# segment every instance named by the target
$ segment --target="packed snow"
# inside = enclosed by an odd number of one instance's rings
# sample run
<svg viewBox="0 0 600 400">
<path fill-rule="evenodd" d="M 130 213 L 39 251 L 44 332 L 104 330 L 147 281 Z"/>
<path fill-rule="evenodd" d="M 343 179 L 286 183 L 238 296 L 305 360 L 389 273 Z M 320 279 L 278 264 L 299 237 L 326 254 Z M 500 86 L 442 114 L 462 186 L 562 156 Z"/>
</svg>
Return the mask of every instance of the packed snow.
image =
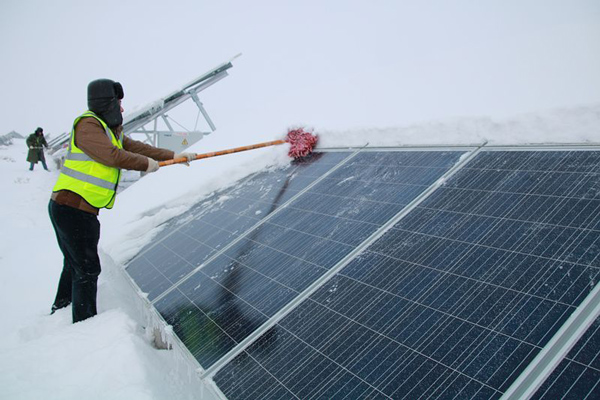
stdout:
<svg viewBox="0 0 600 400">
<path fill-rule="evenodd" d="M 44 171 L 39 163 L 31 173 L 25 160 L 27 151 L 24 139 L 13 139 L 13 145 L 0 146 L 0 170 L 2 237 L 0 241 L 0 315 L 4 335 L 0 343 L 0 399 L 125 399 L 129 400 L 210 398 L 211 394 L 197 378 L 192 365 L 176 350 L 159 350 L 152 345 L 151 323 L 146 317 L 144 305 L 122 271 L 124 264 L 155 236 L 164 222 L 187 211 L 192 205 L 214 191 L 227 186 L 255 171 L 284 166 L 289 162 L 287 144 L 193 162 L 189 167 L 178 165 L 166 167 L 139 180 L 119 194 L 114 209 L 100 211 L 102 229 L 100 247 L 103 270 L 99 280 L 98 316 L 72 325 L 70 307 L 49 315 L 63 261 L 47 213 L 48 199 L 59 172 L 48 156 L 51 172 Z M 600 105 L 591 105 L 518 116 L 503 121 L 483 117 L 425 122 L 411 126 L 333 131 L 312 127 L 319 136 L 319 147 L 424 145 L 441 144 L 448 145 L 488 143 L 494 145 L 541 143 L 600 143 Z M 192 146 L 190 150 L 197 152 L 214 151 L 230 145 L 244 145 L 252 143 L 228 143 L 219 131 Z"/>
</svg>

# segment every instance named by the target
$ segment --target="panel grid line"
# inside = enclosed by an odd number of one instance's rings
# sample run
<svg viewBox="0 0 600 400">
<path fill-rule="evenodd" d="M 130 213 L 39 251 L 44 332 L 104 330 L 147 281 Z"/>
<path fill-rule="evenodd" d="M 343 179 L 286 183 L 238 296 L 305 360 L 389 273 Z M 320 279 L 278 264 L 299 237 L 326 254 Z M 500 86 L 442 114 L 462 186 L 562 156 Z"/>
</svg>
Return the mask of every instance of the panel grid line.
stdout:
<svg viewBox="0 0 600 400">
<path fill-rule="evenodd" d="M 496 284 L 490 282 L 482 281 L 463 275 L 458 274 L 450 271 L 445 271 L 433 268 L 427 265 L 404 259 L 378 252 L 370 249 L 368 251 L 381 256 L 412 264 L 412 265 L 424 268 L 429 270 L 470 280 L 476 282 L 482 282 L 487 285 L 508 290 L 521 295 L 527 295 L 544 300 L 552 300 L 542 296 L 529 294 L 509 287 L 506 287 Z M 500 250 L 505 252 L 517 254 L 522 254 L 517 252 L 486 246 L 478 245 L 482 247 L 487 247 L 494 250 Z M 556 303 L 571 307 L 573 307 L 569 304 L 556 301 Z M 441 238 L 447 240 L 454 241 L 454 240 L 446 238 Z M 553 261 L 561 261 L 557 260 L 547 259 Z M 399 230 L 401 229 L 394 228 L 393 229 Z M 437 236 L 430 235 L 429 236 L 435 237 Z M 416 283 L 414 286 L 417 287 Z"/>
<path fill-rule="evenodd" d="M 190 219 L 183 223 L 171 232 L 165 235 L 165 236 L 154 242 L 149 246 L 141 251 L 133 258 L 137 258 L 143 255 L 156 246 L 168 238 L 176 233 L 188 224 L 194 220 Z M 252 179 L 253 175 L 242 179 L 242 186 L 246 182 Z M 235 190 L 233 187 L 225 191 L 229 193 Z M 207 200 L 213 196 L 213 194 L 209 194 L 205 200 Z M 133 260 L 127 262 L 131 262 Z"/>
<path fill-rule="evenodd" d="M 360 326 L 365 329 L 378 336 L 385 338 L 401 347 L 405 348 L 413 353 L 442 366 L 456 373 L 467 377 L 495 391 L 497 390 L 486 383 L 473 378 L 454 368 L 430 357 L 426 354 L 392 338 L 365 325 L 356 320 L 338 312 L 321 304 L 316 303 L 343 318 L 348 320 L 353 323 Z M 319 350 L 297 336 L 292 332 L 285 328 L 280 326 L 283 329 L 288 333 L 294 336 L 316 352 L 321 354 L 326 357 L 328 357 Z M 315 302 L 310 297 L 307 301 Z M 350 374 L 355 375 L 352 371 L 348 371 Z"/>
<path fill-rule="evenodd" d="M 597 269 L 600 269 L 600 267 L 598 267 L 587 264 L 564 260 L 527 253 L 522 252 L 518 251 L 505 249 L 489 245 L 477 244 L 456 239 L 447 238 L 429 234 L 421 234 L 419 235 L 450 241 L 457 243 L 475 245 L 480 247 L 512 253 L 517 255 L 530 256 L 545 260 L 556 262 L 565 263 L 586 267 Z M 412 232 L 402 229 L 395 227 L 392 229 L 405 232 L 412 233 Z"/>
<path fill-rule="evenodd" d="M 413 299 L 403 296 L 394 293 L 355 279 L 355 278 L 340 273 L 340 275 L 347 279 L 351 280 L 380 292 L 400 299 L 405 300 L 415 306 L 419 306 L 442 314 L 446 317 L 454 319 L 472 326 L 480 328 L 483 330 L 503 336 L 522 343 L 530 345 L 539 349 L 541 349 L 541 347 L 537 345 L 507 334 L 498 331 L 494 331 L 493 329 L 468 320 L 428 305 Z M 400 313 L 404 313 L 405 311 L 401 309 Z M 399 321 L 399 325 L 404 322 Z M 357 314 L 357 316 L 361 316 L 361 314 Z M 437 332 L 432 332 L 430 333 L 434 334 Z M 327 306 L 321 304 L 323 307 Z"/>
<path fill-rule="evenodd" d="M 397 205 L 398 203 L 391 202 L 382 200 L 364 198 L 363 201 L 371 203 L 378 204 Z M 340 199 L 347 199 L 348 197 L 333 194 L 317 192 L 310 191 L 307 193 L 313 193 L 317 194 L 321 196 Z M 427 185 L 409 184 L 403 183 L 401 184 L 394 184 L 397 186 L 402 186 L 400 187 L 408 186 L 418 188 L 424 188 L 428 187 Z M 365 181 L 359 180 L 359 181 L 369 183 L 373 182 Z M 382 182 L 390 185 L 393 183 L 386 182 Z M 293 208 L 290 204 L 288 207 Z"/>
<path fill-rule="evenodd" d="M 199 266 L 190 272 L 180 280 L 152 302 L 154 304 L 174 290 L 204 266 L 208 264 L 226 251 L 252 232 L 279 213 L 281 210 L 286 208 L 286 205 L 292 202 L 297 198 L 324 179 L 330 174 L 342 166 L 359 153 L 357 152 L 351 154 L 332 168 L 325 174 L 310 184 L 272 212 L 256 223 L 235 239 L 231 241 Z"/>
<path fill-rule="evenodd" d="M 468 212 L 456 210 L 442 209 L 422 205 L 417 208 L 426 210 L 435 211 L 442 211 L 451 213 L 458 214 L 469 217 L 469 216 L 478 217 L 483 217 L 496 220 L 510 221 L 517 222 L 522 222 L 524 221 L 515 218 L 509 217 L 502 217 L 474 212 Z M 525 222 L 528 222 L 550 227 L 572 229 L 580 231 L 600 232 L 600 229 L 596 229 L 577 226 L 573 226 L 563 225 L 555 223 L 536 221 L 530 221 L 526 220 Z M 596 209 L 596 210 L 600 208 L 600 200 Z M 577 216 L 579 216 L 583 210 L 581 210 Z M 506 192 L 500 192 L 502 193 L 509 194 Z M 576 198 L 569 198 L 570 199 L 578 199 Z M 540 209 L 541 205 L 537 207 Z"/>
<path fill-rule="evenodd" d="M 157 283 L 156 279 L 148 280 L 141 276 L 139 271 L 141 258 L 149 252 L 156 251 L 156 247 L 168 240 L 172 241 L 180 231 L 185 232 L 194 221 L 200 216 L 204 217 L 211 214 L 205 212 L 220 203 L 220 199 L 224 197 L 235 196 L 238 194 L 238 188 L 243 194 L 245 189 L 249 188 L 254 179 L 258 177 L 259 180 L 265 180 L 265 172 L 252 174 L 240 180 L 241 184 L 226 189 L 220 192 L 210 194 L 200 201 L 203 209 L 198 210 L 197 207 L 192 207 L 189 211 L 188 216 L 183 218 L 180 216 L 176 224 L 165 223 L 167 229 L 173 229 L 164 236 L 159 236 L 156 240 L 142 249 L 138 255 L 128 262 L 127 269 L 131 278 L 135 288 L 142 292 L 153 291 L 148 287 L 152 285 L 154 290 L 161 289 L 156 294 L 152 292 L 148 299 L 152 302 L 156 300 L 155 295 L 165 296 L 163 287 L 169 288 L 172 287 L 173 283 L 177 284 L 186 274 L 172 277 L 166 276 L 162 273 L 156 275 L 164 278 L 162 281 Z M 287 172 L 287 183 L 293 177 L 300 177 L 305 180 L 317 179 L 323 176 L 316 171 L 310 171 L 310 163 L 300 164 L 291 167 L 291 172 Z M 218 210 L 220 213 L 229 212 L 228 214 L 237 216 L 239 221 L 240 219 L 259 221 L 260 219 L 253 216 L 247 216 L 242 213 L 236 214 L 222 208 Z M 344 160 L 336 155 L 332 161 L 326 160 L 324 166 L 329 168 L 334 167 Z M 282 169 L 277 169 L 273 175 L 281 181 L 286 175 L 286 171 L 282 173 Z M 213 233 L 206 238 L 209 242 L 220 235 Z M 272 203 L 260 202 L 255 202 L 255 204 L 266 204 L 273 207 Z M 286 185 L 285 189 L 296 192 L 299 192 Z M 230 232 L 220 227 L 218 232 Z M 258 197 L 262 199 L 264 193 Z M 209 223 L 203 219 L 202 223 Z M 218 252 L 218 248 L 211 247 Z M 205 255 L 210 259 L 210 254 Z M 234 236 L 237 232 L 231 232 Z M 348 158 L 346 154 L 343 158 Z M 241 233 L 245 232 L 242 228 Z M 326 154 L 327 152 L 317 154 Z M 267 175 L 271 175 L 270 171 Z M 133 265 L 134 269 L 130 269 Z M 305 167 L 309 169 L 302 169 Z"/>
<path fill-rule="evenodd" d="M 495 194 L 499 193 L 510 194 L 518 195 L 527 194 L 526 192 L 506 191 L 497 191 L 486 189 L 478 189 L 470 188 L 445 186 L 446 189 L 455 190 L 459 190 L 473 192 L 481 192 L 491 194 Z M 562 195 L 557 195 L 545 194 L 541 193 L 536 195 L 541 197 L 556 198 L 572 198 L 568 196 Z M 477 169 L 481 171 L 486 171 L 481 169 Z M 555 174 L 559 171 L 554 171 Z M 573 198 L 574 199 L 581 199 L 579 198 Z M 590 176 L 587 173 L 586 176 Z"/>
<path fill-rule="evenodd" d="M 446 365 L 440 363 L 434 360 L 414 349 L 399 342 L 394 339 L 381 334 L 368 327 L 363 325 L 355 320 L 348 317 L 334 310 L 327 308 L 332 312 L 338 314 L 341 318 L 347 319 L 351 322 L 356 324 L 375 334 L 379 337 L 388 339 L 391 342 L 395 343 L 400 346 L 405 348 L 415 354 L 423 357 L 441 365 L 463 376 L 464 374 Z M 339 364 L 318 349 L 303 340 L 292 332 L 285 328 L 281 328 L 312 349 L 317 353 L 333 362 L 348 373 L 354 376 L 380 393 L 387 397 L 390 397 L 355 374 L 342 365 Z M 359 353 L 361 354 L 355 355 L 355 358 L 359 358 L 363 353 Z M 478 382 L 485 386 L 489 386 L 482 382 Z M 366 348 L 361 351 L 366 351 Z M 309 301 L 313 301 L 310 298 Z M 390 366 L 391 369 L 394 366 Z M 417 371 L 415 370 L 413 374 Z"/>
<path fill-rule="evenodd" d="M 293 228 L 288 227 L 284 225 L 278 224 L 271 221 L 267 221 L 262 225 L 268 225 L 275 226 L 299 233 L 305 235 L 343 245 L 347 243 L 332 239 L 327 238 Z M 318 267 L 323 268 L 322 266 L 293 255 L 282 251 L 276 248 L 249 238 L 243 238 L 265 247 L 294 258 Z M 355 220 L 350 218 L 338 217 L 338 219 L 356 222 L 360 222 L 368 225 L 377 226 L 377 224 L 364 221 Z M 296 208 L 289 206 L 288 209 L 296 209 L 310 214 L 327 216 L 327 214 Z M 182 234 L 199 243 L 208 246 L 208 245 L 196 239 L 188 233 L 182 232 Z M 230 233 L 234 233 L 233 231 L 229 231 L 213 224 L 206 222 L 207 224 Z M 178 256 L 187 263 L 191 265 L 188 261 Z M 206 261 L 202 264 L 206 264 L 210 261 Z M 217 248 L 210 247 L 215 250 Z"/>
<path fill-rule="evenodd" d="M 461 296 L 463 297 L 456 300 L 455 309 L 460 309 L 461 307 L 461 301 L 466 302 L 466 301 L 470 301 L 467 294 L 467 296 Z M 448 275 L 446 275 L 446 278 L 439 279 L 437 284 L 435 285 L 438 286 L 443 286 L 448 278 Z M 434 290 L 434 288 L 430 287 L 427 292 L 423 293 L 420 297 L 423 298 L 428 294 L 426 293 Z M 476 284 L 482 284 L 480 285 L 486 284 L 476 280 Z M 441 292 L 438 296 L 438 298 L 442 296 L 444 292 Z M 476 308 L 472 313 L 476 312 L 477 310 Z M 461 288 L 459 287 L 454 290 L 458 290 Z M 465 283 L 461 284 L 463 285 L 467 282 L 466 281 L 465 279 Z M 484 304 L 483 302 L 480 304 Z M 490 295 L 488 296 L 491 296 L 491 292 Z"/>
</svg>

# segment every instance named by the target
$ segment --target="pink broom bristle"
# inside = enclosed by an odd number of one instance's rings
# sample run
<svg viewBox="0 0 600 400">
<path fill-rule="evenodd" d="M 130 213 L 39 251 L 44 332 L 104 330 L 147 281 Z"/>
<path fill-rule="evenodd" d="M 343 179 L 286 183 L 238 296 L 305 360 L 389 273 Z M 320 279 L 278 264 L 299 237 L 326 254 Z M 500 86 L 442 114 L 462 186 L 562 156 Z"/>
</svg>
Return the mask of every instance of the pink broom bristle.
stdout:
<svg viewBox="0 0 600 400">
<path fill-rule="evenodd" d="M 290 149 L 288 154 L 290 157 L 297 158 L 305 157 L 312 152 L 318 140 L 318 137 L 309 132 L 305 131 L 301 128 L 293 130 L 289 130 L 286 141 L 290 143 Z"/>
</svg>

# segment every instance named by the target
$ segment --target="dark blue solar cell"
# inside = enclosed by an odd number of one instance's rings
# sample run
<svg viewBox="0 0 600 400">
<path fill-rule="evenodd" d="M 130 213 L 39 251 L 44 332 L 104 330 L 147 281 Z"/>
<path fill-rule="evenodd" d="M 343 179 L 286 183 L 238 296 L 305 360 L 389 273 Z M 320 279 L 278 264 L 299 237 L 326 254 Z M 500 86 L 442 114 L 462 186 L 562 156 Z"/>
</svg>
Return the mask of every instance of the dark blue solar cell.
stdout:
<svg viewBox="0 0 600 400">
<path fill-rule="evenodd" d="M 280 341 L 256 341 L 215 375 L 214 380 L 229 398 L 238 398 L 230 389 L 246 380 L 245 368 L 252 369 L 259 380 L 261 375 L 277 378 L 262 391 L 285 389 L 300 397 L 300 392 L 285 382 L 286 372 L 295 365 L 314 365 L 327 371 L 340 367 L 344 373 L 326 374 L 319 387 L 362 381 L 378 393 L 393 398 L 499 398 L 546 344 L 591 290 L 600 276 L 598 261 L 600 232 L 593 228 L 600 214 L 590 187 L 600 186 L 600 154 L 596 152 L 559 151 L 529 152 L 492 151 L 481 153 L 384 235 L 272 328 L 279 333 Z M 558 383 L 552 386 L 546 398 L 559 398 L 566 393 L 574 398 L 598 391 L 598 370 L 584 368 L 565 375 L 569 384 Z M 284 355 L 293 345 L 296 363 L 285 362 L 288 367 L 281 368 Z M 567 220 L 561 214 L 574 205 L 579 205 L 575 217 Z M 591 359 L 598 363 L 600 345 L 590 345 Z M 570 355 L 574 360 L 585 352 L 582 348 Z"/>
<path fill-rule="evenodd" d="M 542 386 L 531 398 L 536 399 L 595 399 L 600 398 L 600 386 L 597 384 L 600 380 L 600 372 L 570 361 L 564 360 L 556 369 Z"/>
<path fill-rule="evenodd" d="M 251 308 L 254 321 L 266 321 L 341 260 L 455 164 L 462 153 L 458 152 L 368 152 L 358 154 L 298 198 L 280 209 L 268 219 L 234 243 L 192 275 L 177 290 L 191 297 L 186 290 L 192 287 L 204 287 L 207 279 L 224 288 L 237 300 Z M 229 350 L 247 336 L 250 331 L 229 332 L 238 326 L 227 320 L 226 314 L 219 314 L 219 319 L 214 321 L 227 336 L 234 339 Z M 202 366 L 207 368 L 215 361 L 212 351 L 205 356 L 200 350 L 194 354 Z M 200 308 L 209 316 L 217 312 L 210 307 L 221 307 L 217 302 Z M 162 301 L 157 302 L 157 310 L 172 306 Z M 178 333 L 178 324 L 174 323 L 174 330 Z M 232 314 L 230 318 L 238 318 L 238 314 Z"/>
</svg>

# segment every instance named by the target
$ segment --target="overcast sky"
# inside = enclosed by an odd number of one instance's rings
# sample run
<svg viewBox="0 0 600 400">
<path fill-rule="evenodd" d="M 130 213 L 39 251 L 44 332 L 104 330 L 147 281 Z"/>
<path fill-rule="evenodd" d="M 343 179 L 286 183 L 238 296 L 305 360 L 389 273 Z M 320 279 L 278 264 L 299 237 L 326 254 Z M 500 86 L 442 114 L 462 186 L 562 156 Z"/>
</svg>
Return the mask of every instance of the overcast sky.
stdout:
<svg viewBox="0 0 600 400">
<path fill-rule="evenodd" d="M 161 1 L 1 0 L 0 5 L 1 104 L 0 113 L 0 134 L 15 130 L 25 135 L 41 125 L 50 135 L 69 130 L 73 119 L 86 108 L 86 85 L 95 78 L 109 78 L 122 82 L 125 91 L 124 108 L 133 109 L 159 98 L 238 53 L 244 54 L 234 62 L 229 76 L 200 95 L 220 134 L 238 138 L 241 145 L 268 138 L 290 126 L 310 126 L 320 129 L 343 129 L 403 125 L 426 120 L 468 116 L 504 117 L 519 113 L 600 103 L 600 0 L 438 0 L 337 1 L 315 0 L 287 1 L 207 1 Z"/>
</svg>

